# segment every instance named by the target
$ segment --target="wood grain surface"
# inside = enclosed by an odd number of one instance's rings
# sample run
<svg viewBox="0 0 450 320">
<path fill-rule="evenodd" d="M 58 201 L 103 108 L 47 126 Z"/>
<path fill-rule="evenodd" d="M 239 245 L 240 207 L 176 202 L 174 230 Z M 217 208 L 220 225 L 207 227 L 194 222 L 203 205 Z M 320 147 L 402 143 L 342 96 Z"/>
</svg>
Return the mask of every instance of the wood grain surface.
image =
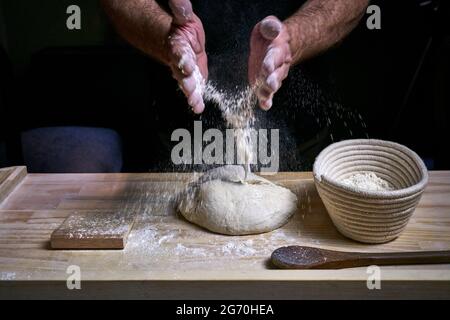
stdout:
<svg viewBox="0 0 450 320">
<path fill-rule="evenodd" d="M 326 290 L 336 281 L 345 286 L 356 281 L 357 287 L 367 290 L 365 285 L 367 278 L 366 268 L 335 270 L 273 270 L 269 262 L 272 251 L 281 246 L 294 245 L 316 246 L 327 249 L 366 252 L 379 252 L 437 250 L 450 250 L 450 172 L 431 172 L 429 184 L 418 207 L 404 233 L 397 239 L 389 243 L 380 245 L 368 245 L 355 242 L 340 235 L 332 224 L 315 189 L 311 173 L 281 173 L 267 178 L 291 189 L 299 197 L 298 210 L 294 216 L 284 227 L 266 234 L 240 237 L 214 234 L 191 224 L 180 217 L 175 210 L 178 196 L 188 181 L 193 178 L 193 174 L 158 173 L 134 174 L 28 174 L 19 185 L 0 205 L 0 279 L 12 285 L 17 282 L 25 281 L 30 291 L 30 281 L 65 281 L 67 277 L 67 267 L 74 265 L 79 266 L 85 281 L 150 281 L 159 291 L 145 292 L 149 295 L 178 297 L 166 282 L 162 286 L 160 281 L 212 281 L 225 283 L 225 295 L 235 281 L 257 283 L 303 283 L 305 291 L 299 291 L 298 287 L 279 287 L 282 292 L 295 292 L 294 298 L 309 294 L 324 297 L 331 292 Z M 120 251 L 51 250 L 49 243 L 50 235 L 69 215 L 87 212 L 124 212 L 136 214 L 136 219 L 129 236 L 126 248 Z M 395 266 L 383 267 L 383 280 L 399 283 L 413 281 L 421 285 L 409 294 L 438 293 L 446 292 L 450 296 L 450 265 L 431 265 L 427 266 Z M 198 292 L 197 298 L 208 297 L 207 292 L 195 284 L 185 290 Z M 324 284 L 324 291 L 319 295 L 311 282 Z M 255 291 L 253 296 L 240 286 L 236 289 L 250 297 L 259 297 L 260 291 Z M 352 285 L 348 292 L 360 294 Z M 397 289 L 405 291 L 406 285 Z"/>
</svg>

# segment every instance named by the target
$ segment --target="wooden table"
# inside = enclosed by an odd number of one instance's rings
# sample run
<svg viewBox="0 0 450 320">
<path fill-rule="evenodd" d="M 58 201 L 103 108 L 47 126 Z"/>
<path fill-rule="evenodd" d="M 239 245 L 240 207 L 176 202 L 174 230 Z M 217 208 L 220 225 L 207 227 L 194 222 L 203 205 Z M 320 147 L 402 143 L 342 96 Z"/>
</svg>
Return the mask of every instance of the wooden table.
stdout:
<svg viewBox="0 0 450 320">
<path fill-rule="evenodd" d="M 158 173 L 134 174 L 27 174 L 24 167 L 0 169 L 0 298 L 18 297 L 87 298 L 93 297 L 174 298 L 242 298 L 246 299 L 349 298 L 450 298 L 450 265 L 410 266 L 385 267 L 381 269 L 381 290 L 369 290 L 366 283 L 368 276 L 366 267 L 341 270 L 273 270 L 268 262 L 271 252 L 279 246 L 296 244 L 351 251 L 450 250 L 450 172 L 431 172 L 429 184 L 417 209 L 404 233 L 395 241 L 381 245 L 367 245 L 354 242 L 340 235 L 333 226 L 315 189 L 311 173 L 280 173 L 268 178 L 293 190 L 299 197 L 298 211 L 289 223 L 279 230 L 261 235 L 237 237 L 217 235 L 190 224 L 177 215 L 175 208 L 176 197 L 193 174 Z M 117 251 L 62 251 L 49 249 L 49 238 L 53 230 L 58 227 L 69 214 L 86 211 L 99 212 L 134 212 L 138 215 L 125 249 Z M 81 272 L 81 290 L 67 290 L 68 266 L 78 266 Z"/>
</svg>

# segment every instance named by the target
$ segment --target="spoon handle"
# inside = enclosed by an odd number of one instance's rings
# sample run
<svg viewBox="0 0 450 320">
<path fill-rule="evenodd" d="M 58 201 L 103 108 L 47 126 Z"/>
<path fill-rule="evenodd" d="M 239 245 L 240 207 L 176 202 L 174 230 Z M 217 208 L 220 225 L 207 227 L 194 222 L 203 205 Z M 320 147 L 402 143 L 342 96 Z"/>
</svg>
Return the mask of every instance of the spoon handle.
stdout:
<svg viewBox="0 0 450 320">
<path fill-rule="evenodd" d="M 362 260 L 366 260 L 368 264 L 381 265 L 397 265 L 430 264 L 450 263 L 450 251 L 420 251 L 418 252 L 399 252 L 377 253 L 356 253 Z"/>
</svg>

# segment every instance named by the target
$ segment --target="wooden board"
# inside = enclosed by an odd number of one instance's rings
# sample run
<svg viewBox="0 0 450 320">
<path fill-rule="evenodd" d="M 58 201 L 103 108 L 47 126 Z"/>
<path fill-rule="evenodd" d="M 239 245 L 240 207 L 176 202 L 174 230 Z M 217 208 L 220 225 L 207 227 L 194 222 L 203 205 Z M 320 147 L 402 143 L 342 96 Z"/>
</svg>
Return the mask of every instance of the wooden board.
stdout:
<svg viewBox="0 0 450 320">
<path fill-rule="evenodd" d="M 28 174 L 9 196 L 0 205 L 0 295 L 27 297 L 46 295 L 52 297 L 93 297 L 178 298 L 204 299 L 233 297 L 250 299 L 271 298 L 275 299 L 298 298 L 370 298 L 375 297 L 396 298 L 450 298 L 450 265 L 408 266 L 381 267 L 382 291 L 368 291 L 366 284 L 368 275 L 365 268 L 334 270 L 273 270 L 268 260 L 273 249 L 286 245 L 306 245 L 338 250 L 376 252 L 450 249 L 450 172 L 431 172 L 429 184 L 413 217 L 402 235 L 390 243 L 379 245 L 366 245 L 349 240 L 338 233 L 328 216 L 314 186 L 311 173 L 281 173 L 267 178 L 291 189 L 299 198 L 298 210 L 288 224 L 275 231 L 260 235 L 238 237 L 213 234 L 190 223 L 179 217 L 175 209 L 178 195 L 192 175 L 167 173 L 125 174 Z M 137 216 L 124 250 L 51 250 L 49 243 L 50 236 L 69 215 L 86 212 L 135 212 Z M 68 268 L 73 265 L 80 266 L 83 282 L 81 292 L 68 291 L 65 286 Z"/>
<path fill-rule="evenodd" d="M 20 167 L 0 168 L 0 203 L 6 198 L 23 179 L 27 174 L 26 167 Z"/>
<path fill-rule="evenodd" d="M 99 213 L 85 212 L 70 215 L 51 235 L 51 247 L 54 249 L 122 249 L 125 247 L 127 238 L 134 222 L 135 214 L 119 212 L 109 213 Z"/>
</svg>

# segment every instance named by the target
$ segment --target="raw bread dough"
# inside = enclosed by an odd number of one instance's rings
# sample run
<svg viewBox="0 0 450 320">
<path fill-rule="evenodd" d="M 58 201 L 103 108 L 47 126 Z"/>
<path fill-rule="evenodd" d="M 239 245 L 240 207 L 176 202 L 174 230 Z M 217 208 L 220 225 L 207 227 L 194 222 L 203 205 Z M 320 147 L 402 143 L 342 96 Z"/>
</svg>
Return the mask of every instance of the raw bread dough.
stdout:
<svg viewBox="0 0 450 320">
<path fill-rule="evenodd" d="M 289 190 L 251 173 L 244 182 L 245 172 L 242 166 L 233 166 L 229 165 L 208 171 L 195 182 L 191 184 L 182 198 L 178 208 L 182 215 L 189 221 L 217 233 L 232 235 L 241 235 L 261 233 L 271 231 L 284 225 L 296 210 L 297 206 L 297 196 Z"/>
</svg>

